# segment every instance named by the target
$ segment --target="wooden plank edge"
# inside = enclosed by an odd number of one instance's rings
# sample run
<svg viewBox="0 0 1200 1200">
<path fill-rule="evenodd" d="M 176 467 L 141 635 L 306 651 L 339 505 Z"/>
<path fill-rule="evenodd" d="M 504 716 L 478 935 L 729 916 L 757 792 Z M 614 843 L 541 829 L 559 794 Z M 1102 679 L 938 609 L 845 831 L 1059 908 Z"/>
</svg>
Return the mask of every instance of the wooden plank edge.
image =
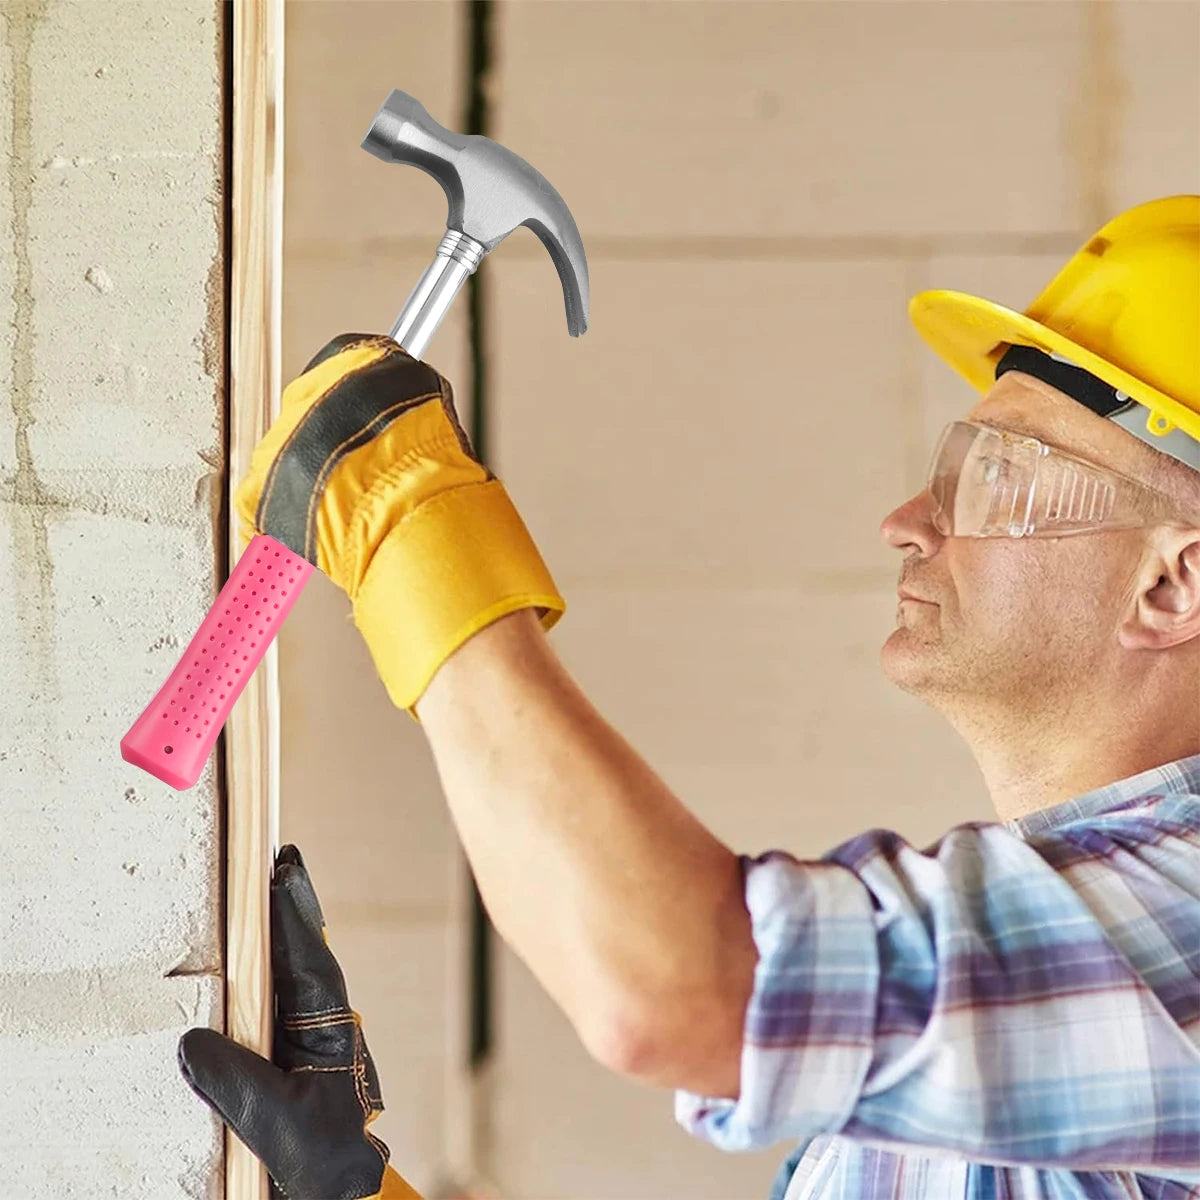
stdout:
<svg viewBox="0 0 1200 1200">
<path fill-rule="evenodd" d="M 242 550 L 231 491 L 248 470 L 251 452 L 276 415 L 281 387 L 281 335 L 283 159 L 284 0 L 235 0 L 232 17 L 232 191 L 230 252 L 229 537 L 230 570 Z M 269 1059 L 272 1054 L 273 998 L 270 970 L 269 882 L 278 840 L 279 737 L 278 650 L 273 643 L 233 709 L 225 728 L 227 828 L 226 891 L 226 1035 Z M 225 1200 L 270 1200 L 268 1174 L 256 1156 L 231 1131 L 225 1130 Z"/>
</svg>

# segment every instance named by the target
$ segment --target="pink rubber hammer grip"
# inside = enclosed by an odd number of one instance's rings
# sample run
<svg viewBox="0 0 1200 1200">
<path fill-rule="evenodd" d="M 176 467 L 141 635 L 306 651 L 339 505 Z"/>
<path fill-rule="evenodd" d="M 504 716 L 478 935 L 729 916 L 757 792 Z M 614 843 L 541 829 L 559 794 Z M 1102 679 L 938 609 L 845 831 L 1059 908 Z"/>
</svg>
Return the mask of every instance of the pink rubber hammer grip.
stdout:
<svg viewBox="0 0 1200 1200">
<path fill-rule="evenodd" d="M 194 786 L 233 706 L 314 570 L 313 565 L 270 536 L 258 535 L 252 539 L 173 672 L 119 744 L 123 759 L 179 790 Z"/>
</svg>

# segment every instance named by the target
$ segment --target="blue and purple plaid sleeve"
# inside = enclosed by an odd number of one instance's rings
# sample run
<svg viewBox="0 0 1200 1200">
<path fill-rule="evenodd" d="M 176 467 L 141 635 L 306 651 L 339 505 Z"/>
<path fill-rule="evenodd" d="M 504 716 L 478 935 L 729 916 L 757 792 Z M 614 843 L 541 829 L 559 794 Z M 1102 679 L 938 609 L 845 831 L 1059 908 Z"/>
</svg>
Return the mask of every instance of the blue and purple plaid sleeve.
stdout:
<svg viewBox="0 0 1200 1200">
<path fill-rule="evenodd" d="M 1139 1170 L 1200 1183 L 1200 798 L 1148 796 L 1141 806 L 1092 817 L 1023 840 L 998 824 L 975 822 L 956 827 L 923 852 L 881 828 L 858 835 L 816 860 L 801 861 L 778 849 L 743 861 L 746 900 L 760 957 L 745 1021 L 740 1095 L 736 1101 L 676 1092 L 675 1117 L 686 1130 L 724 1150 L 741 1151 L 832 1133 L 897 1152 L 1084 1170 Z"/>
</svg>

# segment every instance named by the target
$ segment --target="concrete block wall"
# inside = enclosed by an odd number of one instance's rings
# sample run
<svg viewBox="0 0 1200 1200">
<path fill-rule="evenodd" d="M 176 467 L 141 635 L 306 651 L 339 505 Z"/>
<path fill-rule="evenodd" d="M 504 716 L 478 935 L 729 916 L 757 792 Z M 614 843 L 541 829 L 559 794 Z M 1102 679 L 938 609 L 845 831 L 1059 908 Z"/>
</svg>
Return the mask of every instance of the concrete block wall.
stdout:
<svg viewBox="0 0 1200 1200">
<path fill-rule="evenodd" d="M 221 1127 L 178 1074 L 177 1037 L 192 1025 L 222 1026 L 219 806 L 213 760 L 192 790 L 180 794 L 122 761 L 118 742 L 164 679 L 206 613 L 221 580 L 216 547 L 221 488 L 225 315 L 223 309 L 223 7 L 212 0 L 128 0 L 115 6 L 82 0 L 6 0 L 0 7 L 0 240 L 0 343 L 0 1017 L 0 1196 L 5 1200 L 213 1200 L 221 1195 Z"/>
<path fill-rule="evenodd" d="M 552 639 L 588 694 L 719 837 L 741 852 L 779 847 L 813 858 L 868 827 L 890 827 L 921 847 L 962 821 L 995 819 L 973 760 L 943 720 L 882 678 L 877 653 L 894 624 L 899 557 L 877 534 L 882 517 L 920 486 L 937 431 L 975 402 L 969 387 L 927 350 L 907 321 L 907 300 L 925 287 L 957 287 L 1023 309 L 1102 221 L 1156 195 L 1200 190 L 1200 4 L 1055 2 L 576 3 L 497 3 L 497 59 L 489 85 L 497 139 L 538 166 L 570 203 L 589 251 L 593 326 L 582 340 L 566 338 L 557 277 L 537 239 L 521 230 L 490 257 L 491 455 L 567 597 L 569 612 Z M 338 592 L 314 579 L 280 637 L 284 714 L 282 834 L 305 851 L 380 1072 L 388 1110 L 376 1125 L 402 1172 L 427 1189 L 448 1136 L 447 1062 L 463 1000 L 445 987 L 453 938 L 456 843 L 420 731 L 389 706 Z M 284 377 L 338 331 L 386 330 L 436 242 L 446 215 L 440 189 L 417 171 L 391 171 L 357 148 L 368 120 L 392 86 L 412 92 L 445 124 L 461 119 L 464 11 L 459 5 L 308 0 L 289 6 Z M 789 1147 L 725 1157 L 677 1129 L 670 1092 L 642 1088 L 600 1069 L 518 958 L 499 949 L 496 1056 L 483 1082 L 480 1166 L 520 1200 L 744 1200 L 763 1196 Z M 461 306 L 425 356 L 467 394 Z"/>
</svg>

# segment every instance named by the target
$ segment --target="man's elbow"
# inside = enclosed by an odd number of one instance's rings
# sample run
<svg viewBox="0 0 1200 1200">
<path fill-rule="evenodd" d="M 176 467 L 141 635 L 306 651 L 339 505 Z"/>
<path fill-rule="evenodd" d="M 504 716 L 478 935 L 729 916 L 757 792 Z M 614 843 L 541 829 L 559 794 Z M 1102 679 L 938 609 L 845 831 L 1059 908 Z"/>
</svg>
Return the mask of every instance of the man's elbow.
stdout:
<svg viewBox="0 0 1200 1200">
<path fill-rule="evenodd" d="M 702 1095 L 736 1100 L 740 1092 L 742 1037 L 742 1013 L 732 1015 L 727 1012 L 701 1020 L 648 1022 L 634 1019 L 626 1011 L 593 1028 L 583 1042 L 590 1055 L 605 1068 L 621 1076 L 651 1087 L 683 1090 Z"/>
<path fill-rule="evenodd" d="M 649 1068 L 651 1059 L 651 1044 L 641 1027 L 633 1024 L 623 1014 L 597 1023 L 587 1030 L 580 1030 L 581 1039 L 590 1056 L 603 1067 L 621 1076 L 637 1079 Z"/>
</svg>

